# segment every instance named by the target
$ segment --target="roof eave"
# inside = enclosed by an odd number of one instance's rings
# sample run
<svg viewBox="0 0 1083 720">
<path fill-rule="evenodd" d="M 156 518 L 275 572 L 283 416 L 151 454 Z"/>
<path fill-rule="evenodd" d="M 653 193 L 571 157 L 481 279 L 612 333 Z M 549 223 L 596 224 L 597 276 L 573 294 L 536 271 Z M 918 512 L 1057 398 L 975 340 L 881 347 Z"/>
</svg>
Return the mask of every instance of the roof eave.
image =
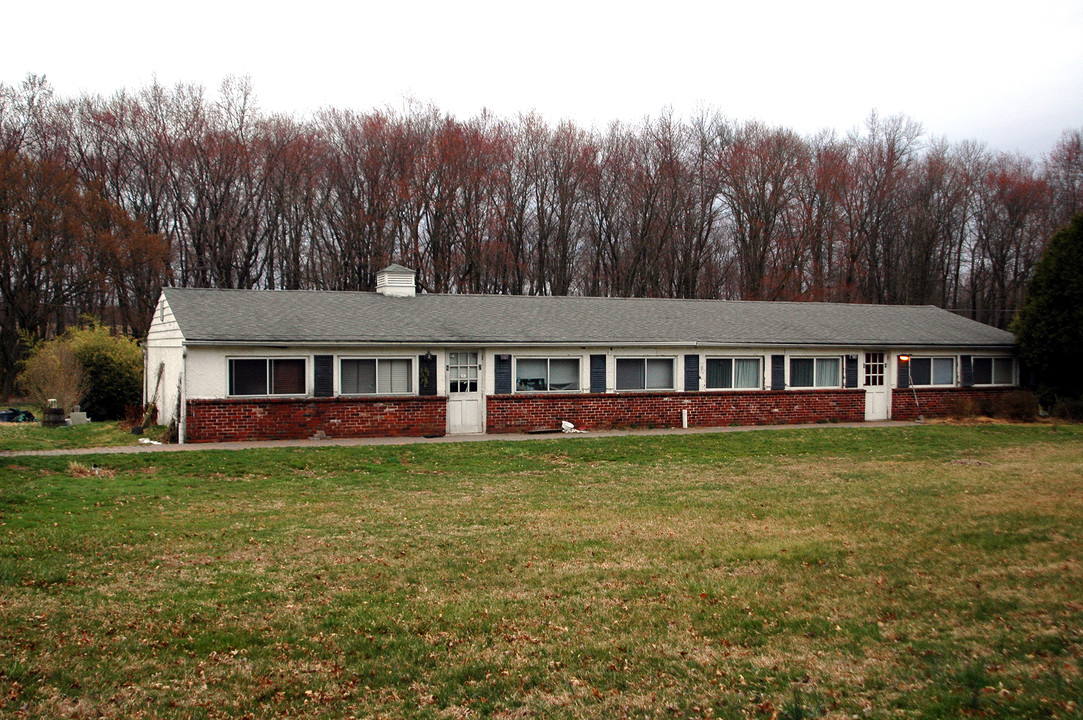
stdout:
<svg viewBox="0 0 1083 720">
<path fill-rule="evenodd" d="M 869 341 L 828 341 L 804 342 L 708 340 L 692 341 L 619 341 L 599 339 L 585 340 L 498 340 L 481 338 L 465 339 L 399 339 L 363 340 L 339 339 L 335 340 L 317 339 L 196 339 L 186 338 L 185 344 L 191 346 L 240 346 L 337 347 L 346 345 L 370 347 L 389 346 L 418 346 L 429 345 L 452 346 L 518 347 L 529 346 L 632 347 L 661 347 L 684 348 L 717 347 L 812 348 L 852 348 L 889 350 L 894 349 L 945 349 L 958 348 L 1013 349 L 1016 343 L 948 341 L 943 342 Z"/>
</svg>

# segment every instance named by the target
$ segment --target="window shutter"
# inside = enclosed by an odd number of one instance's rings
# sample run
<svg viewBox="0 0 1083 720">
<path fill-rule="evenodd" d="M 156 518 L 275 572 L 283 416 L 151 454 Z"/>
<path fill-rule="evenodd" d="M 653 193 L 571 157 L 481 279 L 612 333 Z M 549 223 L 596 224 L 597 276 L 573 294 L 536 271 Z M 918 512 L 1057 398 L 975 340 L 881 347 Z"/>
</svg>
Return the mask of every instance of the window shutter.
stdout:
<svg viewBox="0 0 1083 720">
<path fill-rule="evenodd" d="M 855 355 L 847 355 L 845 362 L 845 388 L 854 388 L 858 387 L 858 357 Z"/>
<path fill-rule="evenodd" d="M 1037 384 L 1036 373 L 1033 372 L 1027 363 L 1023 358 L 1018 358 L 1018 379 L 1019 385 L 1025 388 L 1034 388 Z"/>
<path fill-rule="evenodd" d="M 785 355 L 771 355 L 771 390 L 785 390 Z"/>
<path fill-rule="evenodd" d="M 314 358 L 314 397 L 329 397 L 333 395 L 333 372 L 334 360 L 332 355 L 316 355 Z"/>
<path fill-rule="evenodd" d="M 909 362 L 899 358 L 897 362 L 897 386 L 900 388 L 907 388 L 910 386 L 909 377 Z"/>
<path fill-rule="evenodd" d="M 418 360 L 419 366 L 419 384 L 418 391 L 420 396 L 433 396 L 437 395 L 437 373 L 436 356 L 431 354 L 419 356 Z"/>
<path fill-rule="evenodd" d="M 604 393 L 606 390 L 606 355 L 602 354 L 592 354 L 590 357 L 590 393 Z"/>
<path fill-rule="evenodd" d="M 511 379 L 511 368 L 512 366 L 510 354 L 497 354 L 495 360 L 494 377 L 495 387 L 494 389 L 496 394 L 510 394 L 512 390 Z"/>
<path fill-rule="evenodd" d="M 693 392 L 699 390 L 699 355 L 693 354 L 686 354 L 684 368 L 685 377 L 684 386 L 685 391 Z"/>
<path fill-rule="evenodd" d="M 970 387 L 974 385 L 974 376 L 972 359 L 972 355 L 960 355 L 960 379 L 963 387 Z"/>
</svg>

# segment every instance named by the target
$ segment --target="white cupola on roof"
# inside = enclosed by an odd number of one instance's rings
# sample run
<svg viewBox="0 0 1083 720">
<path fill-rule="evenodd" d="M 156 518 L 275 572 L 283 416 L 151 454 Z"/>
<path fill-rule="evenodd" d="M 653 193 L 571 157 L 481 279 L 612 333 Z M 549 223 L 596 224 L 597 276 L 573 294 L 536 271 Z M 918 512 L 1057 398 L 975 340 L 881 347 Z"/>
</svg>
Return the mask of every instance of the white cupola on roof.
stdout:
<svg viewBox="0 0 1083 720">
<path fill-rule="evenodd" d="M 414 297 L 416 293 L 415 287 L 416 279 L 416 271 L 397 264 L 392 264 L 377 273 L 376 291 L 386 296 L 393 297 Z"/>
</svg>

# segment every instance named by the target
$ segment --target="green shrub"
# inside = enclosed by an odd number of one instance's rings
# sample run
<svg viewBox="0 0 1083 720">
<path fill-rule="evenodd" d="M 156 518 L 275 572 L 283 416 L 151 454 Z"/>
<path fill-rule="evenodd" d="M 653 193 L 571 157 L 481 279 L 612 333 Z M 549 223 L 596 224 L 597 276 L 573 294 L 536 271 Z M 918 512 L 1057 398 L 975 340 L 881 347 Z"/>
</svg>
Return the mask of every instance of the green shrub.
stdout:
<svg viewBox="0 0 1083 720">
<path fill-rule="evenodd" d="M 114 420 L 123 418 L 128 407 L 141 405 L 142 399 L 142 351 L 135 341 L 129 338 L 112 334 L 109 329 L 101 326 L 95 326 L 90 328 L 69 330 L 64 337 L 82 366 L 87 379 L 87 391 L 83 399 L 82 408 L 93 420 Z"/>
</svg>

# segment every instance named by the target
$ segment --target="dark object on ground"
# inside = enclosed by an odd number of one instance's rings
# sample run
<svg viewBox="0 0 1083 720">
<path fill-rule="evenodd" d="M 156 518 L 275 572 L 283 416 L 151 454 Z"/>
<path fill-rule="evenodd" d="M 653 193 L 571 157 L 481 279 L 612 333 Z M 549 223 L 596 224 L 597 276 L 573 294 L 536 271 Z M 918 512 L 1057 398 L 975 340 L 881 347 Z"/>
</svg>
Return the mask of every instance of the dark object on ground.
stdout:
<svg viewBox="0 0 1083 720">
<path fill-rule="evenodd" d="M 1080 422 L 1083 421 L 1083 398 L 1059 400 L 1053 408 L 1052 413 L 1053 417 L 1059 420 Z"/>
<path fill-rule="evenodd" d="M 65 418 L 65 413 L 63 408 L 45 408 L 43 413 L 42 424 L 43 427 L 61 427 L 66 425 Z"/>
<path fill-rule="evenodd" d="M 0 411 L 0 422 L 11 422 L 15 423 L 30 422 L 35 422 L 36 418 L 31 412 L 14 408 L 6 410 Z"/>
<path fill-rule="evenodd" d="M 143 435 L 143 427 L 139 425 L 136 425 L 131 428 L 131 433 L 134 435 Z"/>
</svg>

